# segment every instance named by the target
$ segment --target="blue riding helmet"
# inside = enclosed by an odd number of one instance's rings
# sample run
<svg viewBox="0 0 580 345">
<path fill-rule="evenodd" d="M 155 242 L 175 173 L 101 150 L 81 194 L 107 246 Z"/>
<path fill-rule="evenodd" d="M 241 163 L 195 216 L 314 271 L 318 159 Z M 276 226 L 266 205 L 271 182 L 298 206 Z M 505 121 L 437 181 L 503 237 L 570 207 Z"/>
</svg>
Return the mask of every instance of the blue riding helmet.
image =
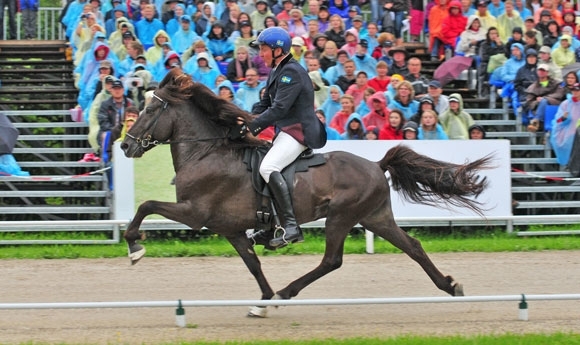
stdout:
<svg viewBox="0 0 580 345">
<path fill-rule="evenodd" d="M 266 29 L 262 31 L 256 40 L 251 43 L 251 47 L 257 47 L 261 45 L 265 45 L 269 47 L 273 50 L 276 48 L 281 48 L 284 54 L 289 53 L 291 46 L 291 37 L 287 31 L 279 27 L 272 27 Z"/>
</svg>

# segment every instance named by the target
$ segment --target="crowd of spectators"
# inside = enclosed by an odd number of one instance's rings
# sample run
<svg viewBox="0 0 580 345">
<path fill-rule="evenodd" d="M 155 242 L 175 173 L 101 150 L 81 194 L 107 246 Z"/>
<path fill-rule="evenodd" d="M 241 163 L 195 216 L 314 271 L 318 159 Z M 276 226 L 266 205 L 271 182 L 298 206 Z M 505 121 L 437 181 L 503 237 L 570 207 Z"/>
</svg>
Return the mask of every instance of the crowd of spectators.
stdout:
<svg viewBox="0 0 580 345">
<path fill-rule="evenodd" d="M 572 3 L 558 0 L 531 1 L 515 0 L 451 0 L 418 1 L 398 0 L 306 0 L 220 0 L 216 2 L 200 0 L 73 0 L 64 11 L 61 19 L 74 52 L 76 84 L 79 89 L 79 103 L 88 122 L 103 124 L 103 102 L 112 91 L 106 82 L 110 76 L 113 84 L 120 80 L 127 98 L 140 110 L 145 103 L 147 90 L 153 89 L 172 67 L 179 66 L 196 80 L 249 112 L 258 99 L 270 70 L 250 44 L 265 27 L 278 26 L 288 30 L 293 38 L 291 52 L 309 73 L 315 89 L 315 107 L 330 129 L 331 139 L 398 139 L 412 137 L 419 139 L 470 139 L 470 129 L 474 124 L 459 94 L 443 95 L 442 83 L 422 74 L 422 60 L 410 56 L 404 45 L 404 31 L 408 32 L 411 41 L 418 41 L 422 34 L 427 36 L 432 60 L 443 61 L 448 53 L 472 57 L 481 79 L 502 89 L 504 96 L 511 97 L 514 108 L 524 112 L 531 131 L 541 130 L 548 106 L 562 104 L 557 111 L 555 132 L 568 125 L 575 127 L 580 115 L 575 90 L 580 87 L 577 69 L 563 73 L 580 61 L 580 33 Z M 370 7 L 370 21 L 365 21 L 360 6 Z M 120 111 L 116 124 L 124 122 Z M 415 132 L 415 137 L 404 133 Z M 98 145 L 98 138 L 91 141 Z"/>
</svg>

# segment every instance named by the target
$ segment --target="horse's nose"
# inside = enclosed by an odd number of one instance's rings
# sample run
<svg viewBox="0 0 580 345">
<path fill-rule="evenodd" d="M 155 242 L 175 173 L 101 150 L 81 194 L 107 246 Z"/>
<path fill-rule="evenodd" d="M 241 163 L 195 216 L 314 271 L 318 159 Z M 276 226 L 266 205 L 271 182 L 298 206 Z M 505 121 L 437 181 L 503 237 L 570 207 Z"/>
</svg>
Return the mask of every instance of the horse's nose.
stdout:
<svg viewBox="0 0 580 345">
<path fill-rule="evenodd" d="M 120 146 L 122 150 L 124 150 L 128 149 L 129 145 L 128 144 L 123 142 Z"/>
</svg>

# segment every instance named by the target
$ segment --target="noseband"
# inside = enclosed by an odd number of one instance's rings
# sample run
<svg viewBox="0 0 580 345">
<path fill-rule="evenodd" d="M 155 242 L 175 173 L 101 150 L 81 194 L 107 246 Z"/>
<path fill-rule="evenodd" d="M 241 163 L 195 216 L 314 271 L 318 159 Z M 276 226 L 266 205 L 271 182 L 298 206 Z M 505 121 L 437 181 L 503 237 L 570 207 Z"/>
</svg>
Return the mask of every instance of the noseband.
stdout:
<svg viewBox="0 0 580 345">
<path fill-rule="evenodd" d="M 163 111 L 167 109 L 168 105 L 168 102 L 162 99 L 153 92 L 153 97 L 160 101 L 163 105 L 162 110 L 157 113 L 152 124 L 143 132 L 146 133 L 151 129 L 150 134 L 143 134 L 143 138 L 134 136 L 127 132 L 126 135 L 127 136 L 135 141 L 139 144 L 145 149 L 152 145 L 156 146 L 159 145 L 169 143 L 167 142 L 160 142 L 152 138 L 152 134 L 156 127 L 159 119 Z"/>
</svg>

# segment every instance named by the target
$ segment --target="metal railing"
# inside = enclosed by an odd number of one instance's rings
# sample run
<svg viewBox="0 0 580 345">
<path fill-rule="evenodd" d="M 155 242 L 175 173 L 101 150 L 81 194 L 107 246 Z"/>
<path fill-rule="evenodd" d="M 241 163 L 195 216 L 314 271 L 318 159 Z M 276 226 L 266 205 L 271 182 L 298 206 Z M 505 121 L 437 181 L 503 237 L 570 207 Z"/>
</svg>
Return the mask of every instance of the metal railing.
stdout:
<svg viewBox="0 0 580 345">
<path fill-rule="evenodd" d="M 37 16 L 37 22 L 36 29 L 37 35 L 36 39 L 41 40 L 62 40 L 66 39 L 63 27 L 59 22 L 59 18 L 63 9 L 59 7 L 40 7 Z M 17 13 L 16 17 L 17 31 L 16 39 L 20 40 L 24 38 L 24 31 L 21 13 Z M 0 37 L 0 38 L 4 40 L 8 38 L 8 25 L 9 21 L 8 10 L 4 8 L 4 18 L 3 29 L 4 37 Z"/>
</svg>

